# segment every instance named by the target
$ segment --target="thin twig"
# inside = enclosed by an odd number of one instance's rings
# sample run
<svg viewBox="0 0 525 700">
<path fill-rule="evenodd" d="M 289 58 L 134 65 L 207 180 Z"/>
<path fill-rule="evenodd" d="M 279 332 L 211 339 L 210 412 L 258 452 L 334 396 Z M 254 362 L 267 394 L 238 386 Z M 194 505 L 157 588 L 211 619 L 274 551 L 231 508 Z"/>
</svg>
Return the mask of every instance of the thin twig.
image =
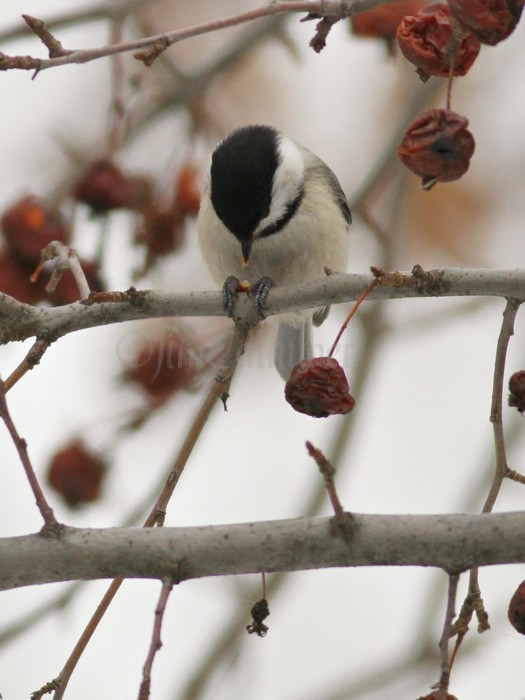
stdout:
<svg viewBox="0 0 525 700">
<path fill-rule="evenodd" d="M 12 56 L 0 55 L 0 70 L 18 69 L 35 71 L 35 75 L 44 69 L 70 64 L 83 64 L 100 58 L 133 51 L 138 51 L 160 45 L 168 47 L 178 42 L 201 35 L 282 13 L 294 13 L 319 14 L 325 17 L 337 17 L 341 19 L 352 15 L 354 3 L 343 0 L 310 0 L 300 1 L 292 0 L 290 1 L 276 1 L 262 7 L 232 16 L 215 20 L 191 27 L 127 42 L 122 42 L 97 48 L 76 50 L 64 56 L 46 59 L 34 58 L 30 56 Z M 382 3 L 383 0 L 367 0 L 366 5 L 371 7 Z"/>
<path fill-rule="evenodd" d="M 491 512 L 498 496 L 504 479 L 511 474 L 507 463 L 502 415 L 504 372 L 509 342 L 514 330 L 514 322 L 521 302 L 514 299 L 508 299 L 503 314 L 503 318 L 497 343 L 493 379 L 490 417 L 493 427 L 495 454 L 495 469 L 490 489 L 482 509 L 483 514 Z M 475 612 L 478 622 L 478 632 L 483 632 L 491 628 L 481 595 L 479 584 L 479 567 L 473 567 L 469 573 L 469 585 L 468 592 L 458 617 L 452 629 L 453 633 L 458 635 L 455 654 L 468 630 L 472 616 Z"/>
<path fill-rule="evenodd" d="M 37 339 L 32 346 L 24 359 L 7 378 L 4 383 L 4 393 L 6 394 L 26 373 L 34 368 L 40 361 L 45 352 L 49 348 L 50 343 L 43 339 Z"/>
<path fill-rule="evenodd" d="M 33 33 L 39 37 L 48 50 L 50 59 L 51 58 L 68 55 L 72 51 L 64 49 L 60 41 L 53 35 L 45 24 L 40 20 L 24 13 L 22 17 Z"/>
<path fill-rule="evenodd" d="M 369 295 L 372 290 L 379 282 L 377 276 L 366 288 L 352 307 L 344 321 L 337 335 L 329 352 L 328 357 L 332 357 L 333 354 L 340 340 L 350 321 L 355 314 L 362 303 Z"/>
<path fill-rule="evenodd" d="M 441 671 L 440 680 L 438 686 L 440 695 L 438 700 L 446 700 L 447 693 L 450 679 L 450 667 L 448 647 L 452 622 L 455 615 L 455 608 L 459 574 L 450 574 L 447 600 L 447 604 L 443 629 L 439 644 L 441 655 Z"/>
<path fill-rule="evenodd" d="M 508 299 L 503 315 L 503 320 L 497 344 L 494 372 L 490 419 L 493 425 L 494 441 L 496 462 L 494 478 L 488 495 L 481 512 L 491 512 L 504 479 L 507 475 L 509 470 L 507 463 L 503 425 L 502 412 L 504 375 L 507 352 L 510 339 L 514 332 L 514 322 L 521 302 L 514 299 Z"/>
<path fill-rule="evenodd" d="M 112 97 L 110 115 L 110 124 L 108 140 L 108 154 L 111 156 L 115 155 L 124 143 L 127 131 L 126 104 L 124 94 L 125 82 L 125 78 L 123 58 L 120 53 L 112 57 L 111 64 Z M 110 33 L 112 43 L 118 43 L 122 37 L 122 30 L 123 18 L 119 17 L 112 20 L 111 24 Z"/>
<path fill-rule="evenodd" d="M 0 379 L 0 415 L 6 426 L 18 453 L 25 472 L 36 501 L 37 506 L 41 514 L 44 521 L 46 531 L 51 534 L 57 530 L 59 524 L 55 517 L 52 509 L 49 505 L 41 488 L 31 463 L 29 456 L 25 439 L 21 438 L 16 428 L 9 412 L 5 395 L 4 383 Z"/>
<path fill-rule="evenodd" d="M 336 471 L 330 461 L 326 459 L 322 451 L 315 447 L 307 440 L 306 445 L 308 452 L 314 459 L 323 477 L 325 486 L 333 508 L 336 518 L 344 519 L 345 512 L 337 493 L 335 485 L 334 478 Z"/>
<path fill-rule="evenodd" d="M 504 479 L 509 475 L 509 468 L 507 462 L 502 412 L 503 400 L 504 373 L 509 342 L 514 332 L 514 322 L 520 306 L 520 302 L 514 299 L 508 299 L 503 314 L 503 319 L 497 344 L 494 369 L 490 419 L 493 425 L 495 456 L 495 470 L 493 480 L 488 494 L 482 509 L 483 514 L 491 512 L 498 496 Z M 479 588 L 479 570 L 475 568 L 470 571 L 469 591 L 478 622 L 478 631 L 483 632 L 490 628 L 488 620 L 488 615 L 484 607 Z"/>
<path fill-rule="evenodd" d="M 153 664 L 156 654 L 160 649 L 162 645 L 161 638 L 161 631 L 163 618 L 169 596 L 173 586 L 173 582 L 170 578 L 163 581 L 160 596 L 155 611 L 154 623 L 151 642 L 147 657 L 143 669 L 143 676 L 138 696 L 138 700 L 148 700 L 150 696 L 151 680 L 151 673 Z"/>
<path fill-rule="evenodd" d="M 80 299 L 86 299 L 90 294 L 90 288 L 80 262 L 78 254 L 76 250 L 65 245 L 61 242 L 56 240 L 48 244 L 41 252 L 41 259 L 37 267 L 31 276 L 31 281 L 35 282 L 38 278 L 42 269 L 46 262 L 53 260 L 55 264 L 51 277 L 46 286 L 46 290 L 49 294 L 54 292 L 63 275 L 67 270 L 71 270 L 77 284 L 79 291 Z"/>
</svg>

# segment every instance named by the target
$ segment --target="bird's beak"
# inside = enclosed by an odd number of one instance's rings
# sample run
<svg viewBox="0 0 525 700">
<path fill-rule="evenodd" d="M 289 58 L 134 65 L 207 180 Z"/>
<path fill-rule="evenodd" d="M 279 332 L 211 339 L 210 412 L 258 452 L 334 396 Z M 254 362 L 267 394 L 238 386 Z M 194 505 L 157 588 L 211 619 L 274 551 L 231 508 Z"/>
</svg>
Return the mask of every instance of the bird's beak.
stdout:
<svg viewBox="0 0 525 700">
<path fill-rule="evenodd" d="M 241 259 L 241 267 L 245 267 L 248 263 L 250 255 L 253 242 L 253 238 L 248 240 L 243 240 L 241 243 L 242 256 Z"/>
</svg>

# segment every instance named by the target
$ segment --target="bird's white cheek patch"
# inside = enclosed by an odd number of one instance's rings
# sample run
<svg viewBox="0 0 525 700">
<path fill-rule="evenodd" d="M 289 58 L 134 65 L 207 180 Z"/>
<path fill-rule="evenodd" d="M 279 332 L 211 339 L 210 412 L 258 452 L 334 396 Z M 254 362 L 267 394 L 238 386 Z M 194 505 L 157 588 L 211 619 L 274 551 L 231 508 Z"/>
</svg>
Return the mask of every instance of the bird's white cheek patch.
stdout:
<svg viewBox="0 0 525 700">
<path fill-rule="evenodd" d="M 257 231 L 261 231 L 276 222 L 283 217 L 290 203 L 295 200 L 303 185 L 305 168 L 303 156 L 298 146 L 292 141 L 285 137 L 280 137 L 278 144 L 278 151 L 280 163 L 274 177 L 272 188 L 271 205 L 269 213 L 258 225 Z"/>
</svg>

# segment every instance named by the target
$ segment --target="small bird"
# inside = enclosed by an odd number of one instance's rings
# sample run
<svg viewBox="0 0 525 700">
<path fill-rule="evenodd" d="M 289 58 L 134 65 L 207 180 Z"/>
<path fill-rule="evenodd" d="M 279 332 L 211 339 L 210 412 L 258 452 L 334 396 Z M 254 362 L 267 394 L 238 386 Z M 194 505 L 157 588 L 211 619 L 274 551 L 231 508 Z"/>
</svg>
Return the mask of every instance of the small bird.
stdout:
<svg viewBox="0 0 525 700">
<path fill-rule="evenodd" d="M 258 302 L 263 302 L 272 284 L 290 285 L 321 278 L 326 274 L 325 269 L 345 271 L 348 253 L 348 229 L 352 219 L 348 203 L 337 177 L 322 160 L 306 148 L 289 139 L 273 127 L 264 125 L 249 125 L 233 131 L 217 145 L 212 155 L 208 179 L 203 193 L 197 224 L 199 241 L 203 258 L 217 284 L 224 284 L 225 304 L 231 307 L 233 291 L 241 279 L 249 282 Z M 329 306 L 313 312 L 301 312 L 280 316 L 275 352 L 275 366 L 286 381 L 295 363 L 312 356 L 311 321 L 318 326 L 327 317 Z"/>
</svg>

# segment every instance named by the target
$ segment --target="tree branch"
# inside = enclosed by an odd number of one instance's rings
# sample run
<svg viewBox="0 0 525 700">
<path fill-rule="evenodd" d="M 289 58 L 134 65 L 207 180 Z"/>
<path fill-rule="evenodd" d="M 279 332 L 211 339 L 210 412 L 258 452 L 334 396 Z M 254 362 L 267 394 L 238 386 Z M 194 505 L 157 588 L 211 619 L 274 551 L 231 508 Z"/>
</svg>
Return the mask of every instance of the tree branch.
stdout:
<svg viewBox="0 0 525 700">
<path fill-rule="evenodd" d="M 350 0 L 289 0 L 283 1 L 275 0 L 265 6 L 234 15 L 190 27 L 130 41 L 89 49 L 74 50 L 66 54 L 46 59 L 35 58 L 31 56 L 8 56 L 0 53 L 0 70 L 10 70 L 14 69 L 40 71 L 50 68 L 70 64 L 83 64 L 103 57 L 155 47 L 165 49 L 183 40 L 283 13 L 299 13 L 306 14 L 308 18 L 329 17 L 336 21 L 354 14 L 356 9 L 363 10 L 378 4 L 384 4 L 385 0 L 368 0 L 357 2 Z"/>
<path fill-rule="evenodd" d="M 442 568 L 450 573 L 459 573 L 475 565 L 483 566 L 525 562 L 523 539 L 525 511 L 493 514 L 413 515 L 352 515 L 353 537 L 338 537 L 331 518 L 323 517 L 199 527 L 131 529 L 127 528 L 101 529 L 80 529 L 64 527 L 57 539 L 50 539 L 36 534 L 0 539 L 0 590 L 59 581 L 100 579 L 110 577 L 172 579 L 175 583 L 200 577 L 340 567 L 383 566 L 429 566 Z"/>
<path fill-rule="evenodd" d="M 209 291 L 182 293 L 171 293 L 159 291 L 137 291 L 133 289 L 123 293 L 94 294 L 91 299 L 54 308 L 34 307 L 20 302 L 0 292 L 0 344 L 36 337 L 52 342 L 65 335 L 80 330 L 127 321 L 151 318 L 190 316 L 224 316 L 225 312 L 221 293 Z M 368 299 L 393 299 L 426 297 L 491 296 L 525 300 L 525 269 L 448 269 L 423 272 L 433 283 L 426 282 L 422 276 L 405 272 L 386 274 L 381 283 L 370 292 Z M 272 289 L 268 297 L 265 312 L 267 316 L 357 300 L 372 279 L 370 275 L 337 273 L 316 281 Z M 249 323 L 255 322 L 252 299 L 241 293 L 234 308 L 234 317 Z"/>
</svg>

